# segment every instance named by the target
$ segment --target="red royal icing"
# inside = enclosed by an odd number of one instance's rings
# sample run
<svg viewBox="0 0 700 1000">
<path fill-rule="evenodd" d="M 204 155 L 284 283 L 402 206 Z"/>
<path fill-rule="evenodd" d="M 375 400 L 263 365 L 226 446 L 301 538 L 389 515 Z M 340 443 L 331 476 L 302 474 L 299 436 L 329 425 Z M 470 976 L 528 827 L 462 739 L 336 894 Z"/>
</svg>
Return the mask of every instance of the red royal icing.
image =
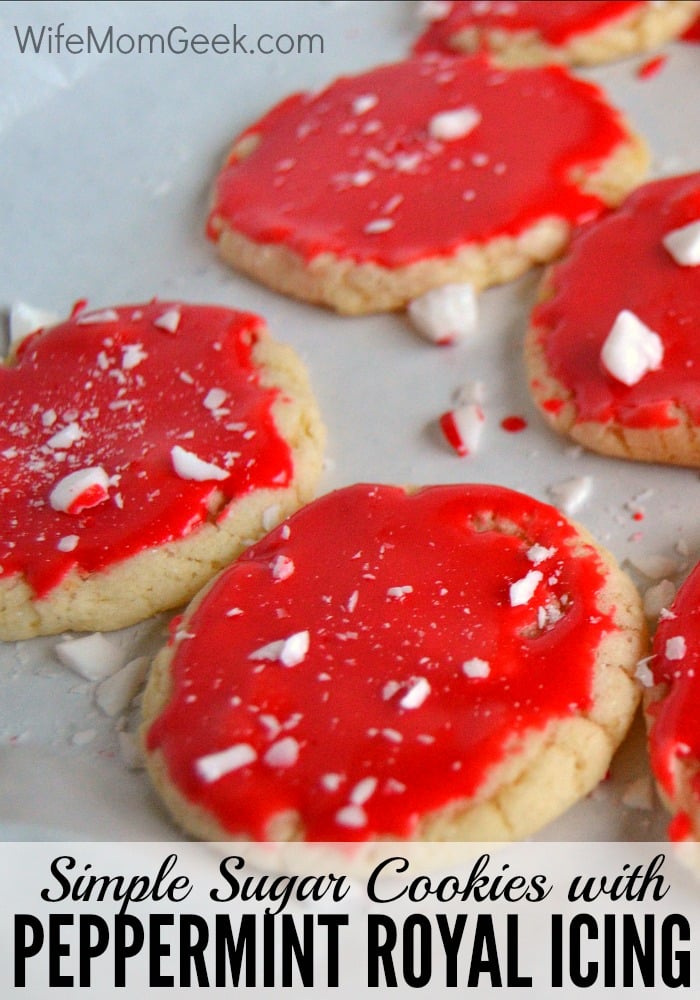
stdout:
<svg viewBox="0 0 700 1000">
<path fill-rule="evenodd" d="M 637 76 L 641 79 L 647 79 L 651 78 L 659 73 L 667 63 L 667 56 L 661 55 L 644 62 L 637 70 Z"/>
<path fill-rule="evenodd" d="M 0 566 L 5 577 L 22 572 L 38 596 L 45 596 L 74 568 L 86 573 L 100 570 L 152 546 L 182 538 L 208 519 L 207 504 L 216 489 L 229 501 L 259 487 L 285 486 L 292 475 L 291 452 L 276 430 L 270 409 L 277 393 L 261 387 L 251 354 L 263 322 L 256 316 L 218 307 L 155 302 L 103 311 L 112 320 L 90 323 L 90 312 L 80 311 L 63 324 L 32 335 L 20 345 L 17 364 L 0 370 L 3 419 L 0 428 Z M 100 466 L 110 478 L 109 499 L 73 514 L 53 509 L 48 499 L 57 483 L 72 472 Z M 224 480 L 193 482 L 175 475 L 170 450 L 177 445 L 230 473 Z M 155 324 L 172 309 L 180 320 L 174 333 Z M 212 388 L 227 394 L 217 411 L 203 402 Z M 77 440 L 48 444 L 53 437 L 71 425 Z M 74 548 L 62 552 L 57 545 L 68 537 Z"/>
<path fill-rule="evenodd" d="M 574 225 L 602 213 L 602 201 L 577 189 L 570 177 L 582 167 L 595 171 L 626 137 L 618 113 L 607 105 L 600 90 L 553 67 L 506 72 L 494 69 L 485 57 L 453 58 L 435 56 L 381 67 L 356 77 L 339 79 L 319 94 L 297 94 L 282 102 L 239 138 L 260 137 L 259 147 L 241 161 L 233 156 L 218 177 L 208 234 L 216 240 L 221 221 L 259 243 L 286 244 L 308 261 L 327 251 L 355 262 L 374 262 L 392 269 L 430 256 L 451 255 L 469 243 L 503 235 L 516 236 L 547 215 L 562 217 Z M 467 136 L 452 140 L 431 138 L 429 124 L 437 113 L 473 108 L 482 117 Z"/>
<path fill-rule="evenodd" d="M 700 422 L 700 341 L 695 333 L 700 316 L 700 269 L 677 264 L 661 241 L 669 232 L 700 219 L 700 173 L 653 182 L 635 191 L 619 210 L 582 231 L 574 238 L 566 258 L 550 272 L 555 295 L 536 308 L 533 314 L 534 326 L 543 328 L 542 344 L 550 373 L 573 395 L 578 421 L 616 422 L 628 427 L 652 429 L 675 426 L 678 422 L 673 406 L 684 406 L 694 423 Z M 646 373 L 638 383 L 628 387 L 607 373 L 600 362 L 601 348 L 620 310 L 628 309 L 662 339 L 664 352 L 660 369 Z"/>
<path fill-rule="evenodd" d="M 513 415 L 505 417 L 501 421 L 501 428 L 510 433 L 519 433 L 527 428 L 527 423 L 526 419 L 518 415 Z"/>
<path fill-rule="evenodd" d="M 700 42 L 700 16 L 696 21 L 695 20 L 682 36 L 683 41 L 696 43 Z"/>
<path fill-rule="evenodd" d="M 494 31 L 511 33 L 522 32 L 535 33 L 551 46 L 564 46 L 576 36 L 603 29 L 609 24 L 646 4 L 637 0 L 571 0 L 567 2 L 553 2 L 549 0 L 493 0 L 489 3 L 454 0 L 444 18 L 435 20 L 413 47 L 416 53 L 453 48 L 453 39 L 456 34 L 471 29 L 488 33 Z"/>
<path fill-rule="evenodd" d="M 673 617 L 661 617 L 653 642 L 654 658 L 649 662 L 655 682 L 667 684 L 668 689 L 661 701 L 652 705 L 650 710 L 653 721 L 649 735 L 649 746 L 652 768 L 661 787 L 672 797 L 676 792 L 676 764 L 678 760 L 686 760 L 691 764 L 700 762 L 700 565 L 698 565 L 682 585 L 671 608 Z M 700 802 L 700 792 L 696 788 L 695 792 Z M 679 636 L 684 642 L 679 644 Z"/>
<path fill-rule="evenodd" d="M 192 803 L 208 810 L 225 830 L 265 839 L 270 821 L 280 812 L 297 809 L 310 840 L 351 840 L 412 834 L 421 817 L 479 793 L 492 766 L 501 762 L 518 736 L 590 707 L 595 648 L 615 624 L 596 607 L 604 573 L 593 549 L 573 559 L 567 549 L 575 532 L 554 508 L 498 486 L 432 486 L 409 496 L 397 487 L 358 485 L 329 494 L 299 512 L 248 551 L 219 578 L 190 617 L 171 664 L 172 698 L 148 731 L 147 748 L 162 751 L 171 780 Z M 295 667 L 250 656 L 252 652 L 308 632 L 308 650 Z M 204 780 L 198 772 L 202 760 L 233 747 L 250 761 L 217 780 Z M 511 605 L 509 585 L 537 572 L 528 603 Z M 284 748 L 296 762 L 273 767 L 266 756 L 274 744 L 291 739 Z M 493 529 L 488 523 L 494 515 L 518 526 L 517 534 Z M 276 573 L 280 555 L 291 561 L 293 572 Z"/>
</svg>

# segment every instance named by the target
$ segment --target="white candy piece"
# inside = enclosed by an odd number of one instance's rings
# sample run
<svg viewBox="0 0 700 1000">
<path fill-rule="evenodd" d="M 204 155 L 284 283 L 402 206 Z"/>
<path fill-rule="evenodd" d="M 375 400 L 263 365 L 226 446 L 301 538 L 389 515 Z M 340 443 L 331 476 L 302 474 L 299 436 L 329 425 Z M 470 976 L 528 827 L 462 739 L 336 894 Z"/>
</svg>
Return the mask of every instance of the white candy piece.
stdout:
<svg viewBox="0 0 700 1000">
<path fill-rule="evenodd" d="M 684 659 L 687 651 L 686 641 L 683 636 L 675 636 L 668 639 L 665 646 L 665 655 L 668 660 L 677 661 Z"/>
<path fill-rule="evenodd" d="M 470 678 L 484 678 L 489 676 L 490 672 L 490 663 L 478 657 L 475 657 L 462 663 L 462 670 L 465 675 Z"/>
<path fill-rule="evenodd" d="M 142 656 L 132 660 L 119 670 L 101 682 L 95 691 L 95 701 L 99 708 L 108 716 L 115 717 L 125 712 L 143 685 L 148 669 L 150 661 L 148 657 Z"/>
<path fill-rule="evenodd" d="M 556 506 L 560 508 L 565 514 L 572 514 L 580 508 L 590 496 L 592 489 L 592 476 L 582 476 L 569 479 L 549 487 L 548 491 Z"/>
<path fill-rule="evenodd" d="M 216 781 L 228 774 L 254 762 L 257 758 L 257 754 L 254 748 L 249 744 L 239 743 L 219 752 L 210 754 L 198 759 L 195 763 L 196 772 L 204 782 L 211 783 Z"/>
<path fill-rule="evenodd" d="M 181 314 L 178 308 L 171 308 L 153 321 L 154 326 L 172 334 L 176 333 L 181 320 Z"/>
<path fill-rule="evenodd" d="M 123 370 L 130 370 L 138 366 L 144 360 L 149 356 L 143 349 L 143 344 L 130 344 L 122 346 L 122 361 L 121 366 Z"/>
<path fill-rule="evenodd" d="M 444 435 L 448 442 L 461 457 L 473 454 L 478 450 L 485 422 L 485 416 L 481 407 L 475 403 L 467 403 L 445 413 L 440 420 L 441 427 Z"/>
<path fill-rule="evenodd" d="M 95 506 L 108 499 L 109 477 L 102 467 L 92 467 L 84 469 L 77 470 L 58 481 L 51 492 L 49 498 L 49 503 L 54 510 L 73 514 L 77 514 L 84 510 Z"/>
<path fill-rule="evenodd" d="M 47 442 L 48 447 L 55 449 L 67 449 L 74 443 L 81 439 L 83 435 L 81 428 L 77 423 L 71 422 L 51 436 Z"/>
<path fill-rule="evenodd" d="M 527 605 L 533 596 L 538 585 L 543 578 L 543 574 L 538 570 L 530 570 L 524 577 L 510 585 L 509 590 L 509 599 L 512 607 Z"/>
<path fill-rule="evenodd" d="M 409 303 L 408 312 L 410 320 L 418 332 L 428 341 L 442 345 L 454 343 L 463 340 L 475 332 L 477 325 L 477 299 L 473 286 L 467 282 L 448 284 L 428 291 Z"/>
<path fill-rule="evenodd" d="M 309 649 L 310 637 L 308 630 L 304 630 L 293 634 L 286 639 L 276 640 L 267 644 L 247 655 L 250 660 L 276 660 L 286 667 L 296 666 L 304 660 Z"/>
<path fill-rule="evenodd" d="M 428 130 L 431 137 L 439 140 L 450 141 L 462 138 L 468 135 L 481 122 L 481 113 L 472 106 L 466 106 L 462 108 L 436 113 L 430 120 Z"/>
<path fill-rule="evenodd" d="M 117 322 L 119 318 L 118 313 L 112 307 L 104 310 L 79 314 L 76 321 L 79 325 L 85 325 L 106 323 Z"/>
<path fill-rule="evenodd" d="M 264 763 L 271 767 L 283 768 L 292 767 L 297 761 L 300 749 L 298 741 L 293 737 L 285 737 L 272 744 L 265 754 L 263 758 Z"/>
<path fill-rule="evenodd" d="M 612 377 L 630 387 L 641 380 L 648 372 L 656 370 L 661 366 L 664 352 L 663 343 L 658 335 L 643 323 L 635 314 L 628 310 L 622 310 L 618 315 L 601 349 L 601 362 Z"/>
<path fill-rule="evenodd" d="M 431 687 L 427 679 L 423 677 L 419 677 L 414 679 L 399 702 L 400 706 L 405 709 L 415 709 L 420 707 L 429 695 L 431 691 Z"/>
<path fill-rule="evenodd" d="M 177 475 L 184 480 L 197 481 L 204 481 L 213 480 L 222 481 L 228 478 L 229 472 L 212 463 L 207 462 L 178 445 L 171 448 L 171 457 L 174 469 Z"/>
<path fill-rule="evenodd" d="M 67 639 L 57 643 L 54 650 L 58 658 L 63 664 L 88 681 L 99 682 L 112 675 L 121 668 L 125 660 L 125 653 L 100 633 L 93 633 L 74 639 Z"/>
<path fill-rule="evenodd" d="M 555 555 L 557 551 L 555 547 L 550 547 L 548 548 L 538 543 L 535 543 L 530 547 L 526 553 L 528 560 L 536 566 Z"/>
<path fill-rule="evenodd" d="M 67 535 L 60 538 L 56 545 L 57 550 L 65 553 L 74 551 L 79 543 L 80 539 L 78 535 L 73 534 Z"/>
<path fill-rule="evenodd" d="M 650 688 L 654 686 L 654 676 L 649 664 L 651 657 L 647 657 L 637 662 L 634 675 L 635 679 L 645 688 Z"/>
<path fill-rule="evenodd" d="M 55 313 L 34 307 L 22 302 L 18 302 L 11 307 L 9 321 L 9 328 L 10 346 L 15 347 L 31 333 L 37 330 L 52 326 L 58 322 L 59 318 Z"/>
<path fill-rule="evenodd" d="M 224 389 L 218 388 L 214 388 L 209 390 L 203 401 L 204 407 L 212 411 L 219 409 L 228 397 L 228 393 Z"/>
<path fill-rule="evenodd" d="M 361 828 L 367 824 L 367 815 L 360 805 L 351 804 L 341 808 L 335 815 L 335 820 L 338 825 L 353 829 Z"/>
<path fill-rule="evenodd" d="M 662 241 L 664 246 L 678 264 L 682 266 L 700 266 L 700 220 L 697 220 L 666 234 Z"/>
</svg>

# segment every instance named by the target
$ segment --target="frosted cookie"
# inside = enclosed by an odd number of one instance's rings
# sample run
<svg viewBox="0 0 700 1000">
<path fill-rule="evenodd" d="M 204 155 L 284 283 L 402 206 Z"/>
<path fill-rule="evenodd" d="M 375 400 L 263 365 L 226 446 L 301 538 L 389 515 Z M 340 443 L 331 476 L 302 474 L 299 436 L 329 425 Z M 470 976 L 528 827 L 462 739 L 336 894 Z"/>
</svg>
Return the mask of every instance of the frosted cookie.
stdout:
<svg viewBox="0 0 700 1000">
<path fill-rule="evenodd" d="M 697 566 L 683 584 L 670 610 L 662 613 L 653 642 L 653 655 L 643 669 L 648 689 L 645 701 L 649 733 L 649 748 L 651 765 L 661 796 L 674 815 L 669 832 L 672 839 L 700 841 L 700 718 L 697 711 L 700 700 L 700 566 Z"/>
<path fill-rule="evenodd" d="M 593 450 L 620 457 L 685 465 L 700 465 L 697 428 L 700 423 L 700 392 L 696 373 L 700 364 L 700 347 L 696 333 L 700 312 L 700 173 L 652 182 L 632 194 L 619 210 L 577 234 L 564 260 L 552 266 L 543 281 L 540 304 L 535 308 L 526 341 L 526 356 L 532 395 L 544 416 L 554 428 Z"/>
<path fill-rule="evenodd" d="M 557 815 L 600 781 L 631 720 L 639 695 L 630 675 L 644 646 L 643 616 L 636 591 L 607 555 L 555 509 L 513 491 L 491 486 L 437 486 L 409 493 L 397 487 L 360 485 L 332 492 L 304 508 L 241 556 L 194 601 L 166 649 L 155 659 L 144 703 L 144 738 L 151 778 L 179 824 L 199 837 L 326 841 L 402 838 L 421 840 L 489 840 L 523 837 Z"/>
<path fill-rule="evenodd" d="M 661 3 L 641 0 L 572 0 L 568 3 L 549 0 L 507 0 L 439 2 L 421 4 L 421 17 L 430 23 L 414 47 L 416 54 L 437 50 L 470 53 L 482 50 L 489 51 L 505 66 L 521 66 L 563 63 L 574 65 L 593 65 L 648 51 L 678 37 L 689 27 L 700 9 L 700 4 L 694 0 L 669 0 Z"/>
<path fill-rule="evenodd" d="M 571 229 L 616 204 L 640 181 L 648 163 L 645 147 L 595 86 L 573 78 L 557 67 L 509 72 L 495 69 L 485 57 L 455 58 L 433 56 L 381 67 L 354 77 L 340 78 L 319 93 L 294 94 L 239 136 L 216 182 L 207 230 L 226 262 L 279 291 L 352 314 L 401 308 L 431 288 L 451 283 L 470 282 L 476 290 L 514 278 L 535 263 L 550 260 L 564 248 Z"/>
<path fill-rule="evenodd" d="M 0 637 L 14 639 L 72 629 L 100 630 L 121 627 L 187 601 L 213 574 L 311 494 L 319 472 L 322 430 L 305 371 L 291 350 L 273 342 L 259 317 L 225 308 L 157 302 L 89 312 L 80 306 L 68 321 L 28 336 L 0 374 L 3 421 L 0 426 L 0 525 Z"/>
</svg>

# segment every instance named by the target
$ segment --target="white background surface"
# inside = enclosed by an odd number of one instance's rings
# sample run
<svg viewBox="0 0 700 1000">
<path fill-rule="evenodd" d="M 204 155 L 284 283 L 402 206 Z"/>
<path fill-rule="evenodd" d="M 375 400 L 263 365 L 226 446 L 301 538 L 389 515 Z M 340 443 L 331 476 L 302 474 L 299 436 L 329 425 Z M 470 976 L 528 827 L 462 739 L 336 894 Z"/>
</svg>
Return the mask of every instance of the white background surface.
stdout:
<svg viewBox="0 0 700 1000">
<path fill-rule="evenodd" d="M 700 555 L 700 484 L 697 471 L 630 464 L 578 452 L 549 432 L 529 402 L 521 361 L 521 342 L 538 275 L 481 296 L 478 334 L 471 344 L 439 349 L 418 339 L 401 314 L 349 320 L 278 296 L 228 271 L 203 235 L 209 186 L 233 136 L 291 90 L 317 88 L 339 73 L 354 72 L 404 56 L 419 29 L 413 3 L 311 3 L 112 3 L 92 4 L 6 3 L 0 11 L 0 174 L 3 180 L 0 306 L 21 300 L 65 314 L 80 296 L 96 308 L 157 297 L 220 303 L 262 313 L 276 337 L 293 345 L 307 363 L 329 433 L 328 462 L 321 492 L 360 480 L 420 484 L 471 480 L 498 483 L 547 499 L 549 487 L 573 476 L 592 476 L 593 492 L 576 516 L 623 561 L 656 554 L 673 557 L 680 573 Z M 170 839 L 178 836 L 152 795 L 143 774 L 127 770 L 118 752 L 115 723 L 94 706 L 92 687 L 56 662 L 53 638 L 0 646 L 0 826 L 14 839 L 71 835 L 78 839 Z M 636 75 L 645 56 L 590 72 L 652 144 L 655 175 L 700 168 L 700 45 L 675 44 L 662 71 L 646 81 Z M 71 30 L 113 28 L 119 32 L 166 31 L 175 24 L 211 35 L 220 31 L 323 34 L 323 55 L 19 55 L 13 28 L 62 22 Z M 642 732 L 639 722 L 600 789 L 540 835 L 547 840 L 663 840 L 667 818 L 660 807 L 643 811 L 622 804 L 631 782 L 648 774 Z M 443 444 L 435 422 L 468 378 L 485 382 L 487 424 L 479 454 L 461 460 Z M 164 621 L 152 621 L 114 636 L 131 657 L 154 648 L 162 641 Z M 521 434 L 508 434 L 498 425 L 511 414 L 524 415 L 529 427 Z"/>
</svg>

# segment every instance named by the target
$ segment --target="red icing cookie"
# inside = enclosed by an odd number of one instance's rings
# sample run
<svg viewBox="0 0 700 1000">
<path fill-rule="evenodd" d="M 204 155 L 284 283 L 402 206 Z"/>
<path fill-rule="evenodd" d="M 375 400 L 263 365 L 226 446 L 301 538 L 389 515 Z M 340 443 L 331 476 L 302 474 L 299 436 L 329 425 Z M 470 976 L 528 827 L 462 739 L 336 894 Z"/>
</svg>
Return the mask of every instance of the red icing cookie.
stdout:
<svg viewBox="0 0 700 1000">
<path fill-rule="evenodd" d="M 544 415 L 555 428 L 594 450 L 627 458 L 694 465 L 700 464 L 696 433 L 700 420 L 700 390 L 696 373 L 700 364 L 700 347 L 695 333 L 700 315 L 700 173 L 652 182 L 632 194 L 617 212 L 583 230 L 573 241 L 565 259 L 552 267 L 544 279 L 541 304 L 534 311 L 526 344 L 532 394 Z"/>
<path fill-rule="evenodd" d="M 489 486 L 439 486 L 408 493 L 398 487 L 358 485 L 330 493 L 307 506 L 250 549 L 195 601 L 170 644 L 155 660 L 144 703 L 144 736 L 151 777 L 180 824 L 203 838 L 366 840 L 381 837 L 488 840 L 524 836 L 563 810 L 600 780 L 632 717 L 639 696 L 629 675 L 643 649 L 643 620 L 636 591 L 607 555 L 553 508 L 507 489 Z"/>
<path fill-rule="evenodd" d="M 68 321 L 25 338 L 11 364 L 0 369 L 3 420 L 0 429 L 0 493 L 0 630 L 5 639 L 67 629 L 119 627 L 186 600 L 242 548 L 244 539 L 262 534 L 262 511 L 279 503 L 278 518 L 308 497 L 318 469 L 319 425 L 303 370 L 288 350 L 271 342 L 259 317 L 223 308 L 157 302 L 90 312 L 80 307 Z"/>
<path fill-rule="evenodd" d="M 572 0 L 565 2 L 546 0 L 479 0 L 444 2 L 438 1 L 421 5 L 421 14 L 431 23 L 415 44 L 413 52 L 446 51 L 470 53 L 483 50 L 491 52 L 508 65 L 534 65 L 552 62 L 589 65 L 601 63 L 650 49 L 680 35 L 692 22 L 700 6 L 695 0 L 676 0 L 661 4 L 639 0 Z"/>
<path fill-rule="evenodd" d="M 648 681 L 651 686 L 646 701 L 651 765 L 662 796 L 674 814 L 670 832 L 673 839 L 684 840 L 689 839 L 700 840 L 700 565 L 692 572 L 679 591 L 669 613 L 662 614 L 653 642 L 653 656 L 648 664 L 651 674 Z"/>
<path fill-rule="evenodd" d="M 434 56 L 378 68 L 355 77 L 340 78 L 318 94 L 296 94 L 283 101 L 239 137 L 216 182 L 208 230 L 225 260 L 278 290 L 351 313 L 400 308 L 430 288 L 454 281 L 468 281 L 478 288 L 509 280 L 535 263 L 550 259 L 562 249 L 571 228 L 595 217 L 620 200 L 640 180 L 647 163 L 644 148 L 597 88 L 553 67 L 509 72 L 495 69 L 484 57 L 458 59 Z"/>
</svg>

